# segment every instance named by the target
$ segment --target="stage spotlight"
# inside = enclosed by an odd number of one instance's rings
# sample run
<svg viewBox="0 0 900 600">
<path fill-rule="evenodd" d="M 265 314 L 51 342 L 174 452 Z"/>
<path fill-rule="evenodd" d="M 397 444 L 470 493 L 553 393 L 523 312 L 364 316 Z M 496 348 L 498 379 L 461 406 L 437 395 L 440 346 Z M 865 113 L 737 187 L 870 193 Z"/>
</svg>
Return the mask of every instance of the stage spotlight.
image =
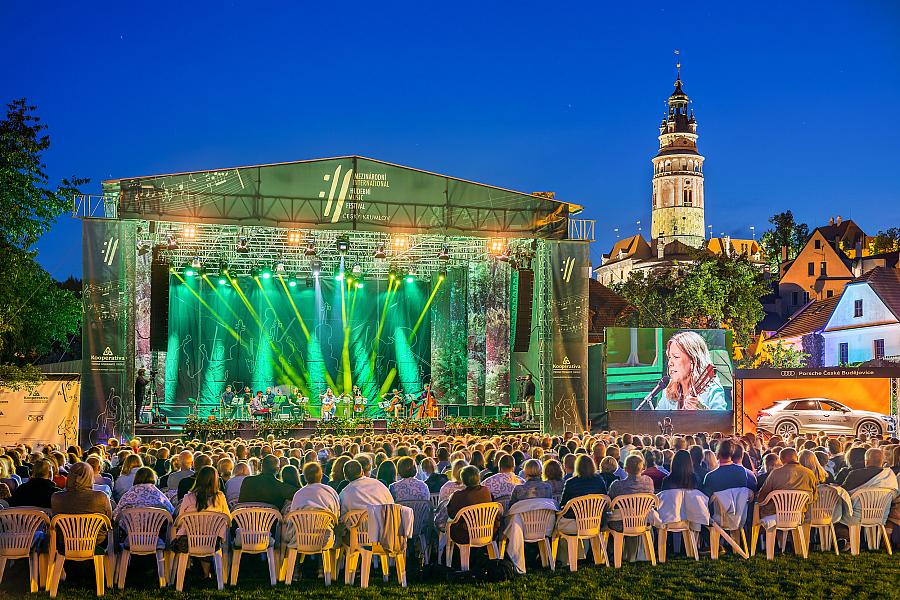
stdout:
<svg viewBox="0 0 900 600">
<path fill-rule="evenodd" d="M 167 235 L 166 241 L 166 245 L 168 250 L 172 250 L 177 249 L 178 245 L 177 238 L 173 235 Z"/>
<path fill-rule="evenodd" d="M 319 276 L 321 272 L 321 263 L 318 261 L 313 261 L 311 264 L 311 270 L 313 277 L 319 277 Z"/>
<path fill-rule="evenodd" d="M 394 236 L 392 240 L 392 246 L 395 251 L 401 251 L 407 249 L 409 245 L 409 238 L 405 236 Z"/>
<path fill-rule="evenodd" d="M 448 261 L 450 258 L 450 253 L 448 245 L 444 244 L 442 248 L 440 253 L 438 255 L 438 259 L 444 261 Z"/>
<path fill-rule="evenodd" d="M 359 263 L 355 263 L 352 268 L 352 272 L 354 275 L 358 275 L 362 273 L 362 268 L 360 264 Z"/>
<path fill-rule="evenodd" d="M 249 241 L 247 237 L 240 237 L 237 245 L 236 252 L 241 253 L 250 253 Z"/>
<path fill-rule="evenodd" d="M 191 263 L 191 267 L 197 270 L 198 270 L 203 266 L 199 257 L 194 257 Z"/>
<path fill-rule="evenodd" d="M 355 283 L 355 287 L 358 289 L 365 287 L 363 281 L 357 281 Z"/>
<path fill-rule="evenodd" d="M 198 274 L 197 273 L 197 269 L 191 265 L 184 268 L 184 275 L 187 277 L 193 277 Z"/>
<path fill-rule="evenodd" d="M 345 254 L 348 252 L 350 244 L 349 240 L 346 238 L 339 238 L 336 242 L 336 248 L 340 254 Z"/>
<path fill-rule="evenodd" d="M 390 281 L 395 281 L 393 280 L 397 279 L 397 274 L 393 269 L 388 273 L 388 277 Z"/>
<path fill-rule="evenodd" d="M 499 256 L 503 252 L 506 247 L 505 239 L 500 238 L 497 238 L 489 240 L 488 245 L 488 250 L 491 254 Z"/>
<path fill-rule="evenodd" d="M 138 256 L 143 256 L 150 252 L 152 248 L 148 242 L 144 241 L 139 243 L 137 251 Z"/>
<path fill-rule="evenodd" d="M 220 277 L 218 280 L 218 285 L 223 286 L 227 284 L 228 282 L 227 278 L 223 277 Z"/>
<path fill-rule="evenodd" d="M 291 287 L 296 287 L 297 283 L 296 279 L 294 277 L 290 277 L 288 281 L 288 286 Z"/>
<path fill-rule="evenodd" d="M 287 235 L 287 244 L 295 246 L 301 244 L 301 233 L 298 231 L 289 231 Z"/>
<path fill-rule="evenodd" d="M 441 269 L 438 273 L 438 279 L 439 281 L 443 281 L 446 277 L 447 276 L 447 272 L 445 269 Z"/>
<path fill-rule="evenodd" d="M 271 269 L 265 268 L 260 271 L 260 276 L 264 279 L 270 279 L 272 275 L 272 273 Z"/>
<path fill-rule="evenodd" d="M 277 260 L 274 265 L 274 269 L 275 274 L 282 275 L 286 272 L 284 262 L 282 259 Z"/>
<path fill-rule="evenodd" d="M 310 241 L 308 243 L 304 253 L 307 256 L 315 256 L 317 255 L 317 251 L 314 242 Z"/>
<path fill-rule="evenodd" d="M 255 269 L 251 269 L 249 273 L 251 278 L 255 279 L 259 279 L 260 274 L 259 270 L 254 268 Z"/>
<path fill-rule="evenodd" d="M 407 275 L 405 279 L 406 283 L 411 283 L 415 281 L 415 277 L 412 275 Z"/>
<path fill-rule="evenodd" d="M 385 259 L 386 257 L 386 252 L 385 247 L 382 243 L 382 245 L 378 246 L 374 254 L 374 258 L 377 259 Z"/>
<path fill-rule="evenodd" d="M 498 260 L 505 262 L 509 262 L 510 260 L 510 254 L 508 246 L 503 249 L 501 253 L 498 257 Z"/>
<path fill-rule="evenodd" d="M 192 224 L 188 224 L 183 227 L 181 233 L 185 239 L 192 240 L 196 238 L 196 226 Z"/>
<path fill-rule="evenodd" d="M 334 278 L 337 281 L 343 281 L 344 277 L 344 273 L 342 272 L 340 272 L 336 274 Z"/>
</svg>

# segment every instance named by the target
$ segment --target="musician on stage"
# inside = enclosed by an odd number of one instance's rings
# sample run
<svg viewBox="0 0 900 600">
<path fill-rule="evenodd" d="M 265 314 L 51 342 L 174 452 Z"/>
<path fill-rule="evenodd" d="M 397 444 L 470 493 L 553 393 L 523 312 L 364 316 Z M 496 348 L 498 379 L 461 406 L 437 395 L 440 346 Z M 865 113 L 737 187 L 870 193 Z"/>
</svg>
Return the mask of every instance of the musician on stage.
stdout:
<svg viewBox="0 0 900 600">
<path fill-rule="evenodd" d="M 325 393 L 320 395 L 321 405 L 321 416 L 323 420 L 330 421 L 335 416 L 337 399 L 331 389 L 327 388 Z"/>
<path fill-rule="evenodd" d="M 140 368 L 137 373 L 134 387 L 135 399 L 135 406 L 134 419 L 135 423 L 139 423 L 141 410 L 145 399 L 147 385 L 149 384 L 149 380 L 146 376 L 146 371 L 144 368 Z"/>
<path fill-rule="evenodd" d="M 410 409 L 412 417 L 419 419 L 424 418 L 431 398 L 430 385 L 424 383 L 423 390 L 416 398 L 412 404 Z"/>
<path fill-rule="evenodd" d="M 227 417 L 229 411 L 233 410 L 233 406 L 235 398 L 235 393 L 234 393 L 231 385 L 227 385 L 224 392 L 221 394 L 220 399 L 221 414 L 223 419 Z"/>
<path fill-rule="evenodd" d="M 438 405 L 437 400 L 431 388 L 431 384 L 425 384 L 423 394 L 425 394 L 424 403 L 424 417 L 434 419 L 438 419 Z"/>
<path fill-rule="evenodd" d="M 536 388 L 530 373 L 516 379 L 522 382 L 522 387 L 520 392 L 525 413 L 525 420 L 530 421 L 534 420 L 536 416 L 535 404 Z"/>
<path fill-rule="evenodd" d="M 250 408 L 251 414 L 255 417 L 259 416 L 266 417 L 270 414 L 270 409 L 266 405 L 265 397 L 262 391 L 257 391 L 256 395 L 251 402 Z"/>
<path fill-rule="evenodd" d="M 298 419 L 303 419 L 306 415 L 306 409 L 309 399 L 303 396 L 298 388 L 293 388 L 292 393 L 287 398 L 286 404 L 293 418 Z"/>
<path fill-rule="evenodd" d="M 266 388 L 264 396 L 264 401 L 265 405 L 271 408 L 274 404 L 275 399 L 276 395 L 273 391 L 271 386 Z"/>
<path fill-rule="evenodd" d="M 404 403 L 401 390 L 394 388 L 391 393 L 390 405 L 387 408 L 386 412 L 394 418 L 400 418 Z M 384 393 L 381 398 L 385 398 L 390 394 Z"/>
<path fill-rule="evenodd" d="M 340 412 L 342 418 L 350 418 L 352 414 L 354 400 L 351 394 L 343 393 L 338 396 L 338 402 L 340 406 Z"/>
<path fill-rule="evenodd" d="M 367 403 L 367 399 L 363 397 L 360 388 L 357 386 L 353 386 L 353 407 L 354 415 L 358 417 L 363 415 L 365 411 Z"/>
<path fill-rule="evenodd" d="M 663 391 L 661 398 L 656 406 L 656 410 L 727 410 L 727 404 L 725 391 L 717 377 L 706 341 L 694 331 L 683 331 L 675 334 L 669 339 L 666 346 L 667 366 L 670 382 Z"/>
</svg>

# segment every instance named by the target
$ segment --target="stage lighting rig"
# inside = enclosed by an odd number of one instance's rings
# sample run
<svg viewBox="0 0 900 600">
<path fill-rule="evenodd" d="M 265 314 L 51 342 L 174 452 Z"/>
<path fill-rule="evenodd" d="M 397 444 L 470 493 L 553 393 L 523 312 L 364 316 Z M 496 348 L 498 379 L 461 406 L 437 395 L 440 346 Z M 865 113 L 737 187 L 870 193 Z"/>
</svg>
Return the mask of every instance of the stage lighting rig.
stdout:
<svg viewBox="0 0 900 600">
<path fill-rule="evenodd" d="M 495 238 L 488 241 L 488 252 L 493 255 L 498 256 L 503 253 L 506 248 L 506 243 L 504 239 L 500 238 Z"/>
<path fill-rule="evenodd" d="M 260 272 L 260 276 L 264 279 L 270 279 L 272 275 L 272 270 L 268 268 L 263 268 Z"/>
<path fill-rule="evenodd" d="M 202 263 L 200 258 L 195 256 L 192 260 L 191 263 L 191 267 L 197 270 L 201 269 L 202 267 Z"/>
<path fill-rule="evenodd" d="M 240 237 L 236 248 L 236 252 L 241 253 L 249 253 L 250 251 L 249 241 L 247 237 Z"/>
<path fill-rule="evenodd" d="M 287 233 L 287 244 L 289 245 L 296 246 L 300 244 L 302 238 L 300 232 L 292 230 Z"/>
<path fill-rule="evenodd" d="M 196 238 L 196 226 L 192 224 L 188 224 L 183 227 L 181 232 L 183 237 L 188 240 L 192 240 Z"/>
<path fill-rule="evenodd" d="M 192 264 L 185 267 L 184 271 L 184 275 L 187 277 L 193 277 L 197 275 L 198 273 L 198 268 L 193 266 L 193 262 Z"/>
<path fill-rule="evenodd" d="M 150 244 L 145 241 L 143 241 L 138 244 L 137 253 L 138 256 L 143 256 L 150 252 L 152 248 Z"/>
<path fill-rule="evenodd" d="M 351 270 L 354 275 L 358 275 L 362 273 L 362 268 L 360 264 L 359 263 L 355 263 L 352 268 L 352 270 Z"/>
<path fill-rule="evenodd" d="M 274 264 L 273 270 L 276 275 L 282 275 L 286 273 L 285 265 L 283 259 L 279 258 Z"/>
<path fill-rule="evenodd" d="M 406 250 L 409 245 L 409 238 L 405 236 L 394 236 L 392 240 L 392 245 L 395 252 L 400 251 Z"/>
<path fill-rule="evenodd" d="M 438 259 L 442 261 L 450 261 L 450 251 L 448 245 L 444 244 L 439 254 L 438 255 Z"/>
<path fill-rule="evenodd" d="M 382 244 L 378 246 L 373 255 L 375 259 L 385 259 L 387 255 L 386 254 L 385 246 Z"/>
<path fill-rule="evenodd" d="M 318 255 L 315 244 L 313 241 L 309 241 L 304 251 L 305 256 L 309 257 Z"/>
<path fill-rule="evenodd" d="M 316 278 L 320 277 L 321 269 L 321 261 L 312 261 L 311 268 L 312 276 Z"/>
<path fill-rule="evenodd" d="M 168 250 L 174 250 L 178 248 L 178 243 L 177 238 L 173 235 L 167 235 L 166 242 L 166 246 Z"/>
<path fill-rule="evenodd" d="M 337 239 L 336 244 L 337 251 L 341 254 L 345 254 L 348 252 L 350 245 L 349 238 L 342 237 Z"/>
</svg>

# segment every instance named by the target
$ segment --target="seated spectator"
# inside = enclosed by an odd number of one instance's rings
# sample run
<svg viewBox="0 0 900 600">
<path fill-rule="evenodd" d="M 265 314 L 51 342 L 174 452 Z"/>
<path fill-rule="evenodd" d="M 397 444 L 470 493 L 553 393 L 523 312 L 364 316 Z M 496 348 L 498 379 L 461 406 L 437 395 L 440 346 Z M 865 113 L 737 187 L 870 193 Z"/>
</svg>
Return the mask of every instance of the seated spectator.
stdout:
<svg viewBox="0 0 900 600">
<path fill-rule="evenodd" d="M 697 484 L 694 471 L 694 463 L 689 451 L 685 450 L 678 450 L 675 454 L 671 466 L 672 468 L 670 474 L 664 478 L 661 486 L 661 490 L 672 490 L 676 489 L 691 490 L 697 489 Z"/>
<path fill-rule="evenodd" d="M 483 485 L 491 494 L 494 499 L 509 497 L 515 487 L 522 484 L 523 480 L 514 474 L 515 466 L 515 459 L 509 454 L 503 453 L 497 460 L 498 473 L 492 475 L 484 480 Z"/>
<path fill-rule="evenodd" d="M 322 467 L 316 462 L 311 462 L 303 466 L 303 477 L 307 483 L 294 494 L 290 506 L 290 511 L 305 509 L 323 510 L 332 513 L 336 517 L 340 515 L 340 499 L 336 491 L 331 487 L 322 483 Z"/>
<path fill-rule="evenodd" d="M 297 467 L 292 464 L 290 464 L 281 468 L 279 476 L 280 480 L 292 488 L 293 492 L 294 493 L 302 487 L 301 475 Z"/>
<path fill-rule="evenodd" d="M 112 481 L 103 476 L 101 469 L 102 463 L 98 455 L 89 455 L 85 461 L 91 466 L 94 472 L 94 481 L 93 490 L 101 491 L 111 497 L 112 497 Z"/>
<path fill-rule="evenodd" d="M 194 461 L 193 452 L 186 450 L 180 453 L 177 458 L 179 469 L 168 474 L 164 487 L 171 490 L 178 490 L 180 481 L 183 479 L 194 475 L 193 465 Z"/>
<path fill-rule="evenodd" d="M 83 461 L 74 464 L 69 468 L 65 490 L 54 494 L 51 498 L 51 509 L 53 514 L 84 514 L 95 513 L 105 515 L 112 520 L 112 509 L 109 497 L 104 493 L 93 489 L 94 472 L 92 467 Z M 98 545 L 102 545 L 106 541 L 107 531 L 102 531 L 98 533 Z"/>
<path fill-rule="evenodd" d="M 328 484 L 339 494 L 348 483 L 343 474 L 343 467 L 351 459 L 347 456 L 341 456 L 332 461 Z"/>
<path fill-rule="evenodd" d="M 269 453 L 261 460 L 261 474 L 246 477 L 242 483 L 238 503 L 267 503 L 280 511 L 286 502 L 292 498 L 297 488 L 290 485 L 280 480 L 276 477 L 279 467 L 279 459 L 275 456 Z"/>
<path fill-rule="evenodd" d="M 9 501 L 10 506 L 14 507 L 21 506 L 33 506 L 43 508 L 50 508 L 53 494 L 62 491 L 51 482 L 51 466 L 48 460 L 40 459 L 33 464 L 30 479 L 15 489 L 11 494 Z"/>
<path fill-rule="evenodd" d="M 238 502 L 241 486 L 245 478 L 250 475 L 250 466 L 245 462 L 239 462 L 233 467 L 232 475 L 225 484 L 225 493 L 228 504 L 232 507 Z"/>
<path fill-rule="evenodd" d="M 136 454 L 129 454 L 123 461 L 120 473 L 115 482 L 113 489 L 113 499 L 118 500 L 132 486 L 136 471 L 143 466 L 141 458 Z"/>
<path fill-rule="evenodd" d="M 552 497 L 556 498 L 561 497 L 564 488 L 563 473 L 562 465 L 556 460 L 551 458 L 544 463 L 543 468 L 543 480 L 550 485 Z"/>
<path fill-rule="evenodd" d="M 756 491 L 758 488 L 758 484 L 755 473 L 753 471 L 753 466 L 752 462 L 744 451 L 744 447 L 738 442 L 735 442 L 733 446 L 732 460 L 733 464 L 743 466 L 746 472 L 746 475 L 748 479 L 747 487 L 752 491 Z"/>
<path fill-rule="evenodd" d="M 426 477 L 424 481 L 431 494 L 435 494 L 439 493 L 441 488 L 448 480 L 448 476 L 442 473 L 437 472 L 436 466 L 434 462 L 431 458 L 425 458 L 421 464 L 421 468 Z"/>
<path fill-rule="evenodd" d="M 395 502 L 414 501 L 420 500 L 429 501 L 431 492 L 425 482 L 417 479 L 417 469 L 414 459 L 404 455 L 397 462 L 397 472 L 400 479 L 389 486 L 389 489 L 395 501 Z"/>
<path fill-rule="evenodd" d="M 619 468 L 619 463 L 614 457 L 607 455 L 600 461 L 598 477 L 602 478 L 608 489 L 613 482 L 621 479 L 615 474 Z"/>
<path fill-rule="evenodd" d="M 169 453 L 169 449 L 165 447 L 157 449 L 156 459 L 153 466 L 154 469 L 157 474 L 158 478 L 161 478 L 169 473 L 170 469 Z"/>
<path fill-rule="evenodd" d="M 388 487 L 394 484 L 397 480 L 397 471 L 396 464 L 390 460 L 385 460 L 378 466 L 376 479 Z"/>
<path fill-rule="evenodd" d="M 467 507 L 492 501 L 492 494 L 485 486 L 481 485 L 480 474 L 477 468 L 471 465 L 463 468 L 460 474 L 464 488 L 453 493 L 447 507 L 448 518 L 452 520 L 461 510 Z M 455 544 L 469 544 L 469 534 L 465 521 L 461 520 L 450 527 L 449 537 Z"/>
<path fill-rule="evenodd" d="M 716 454 L 716 458 L 718 462 L 718 467 L 712 470 L 706 475 L 702 488 L 703 493 L 709 497 L 718 492 L 729 489 L 746 487 L 752 491 L 755 487 L 755 477 L 751 480 L 751 476 L 743 466 L 732 462 L 732 456 L 734 452 L 734 442 L 729 439 L 724 439 L 719 444 Z"/>
<path fill-rule="evenodd" d="M 124 493 L 117 503 L 113 513 L 114 519 L 118 519 L 122 511 L 129 508 L 148 507 L 164 509 L 174 514 L 174 507 L 164 493 L 156 487 L 157 480 L 155 471 L 148 467 L 139 467 L 135 473 L 133 481 L 133 486 Z"/>
<path fill-rule="evenodd" d="M 774 452 L 769 452 L 763 456 L 763 468 L 761 473 L 757 475 L 757 483 L 760 490 L 764 484 L 765 480 L 773 470 L 781 466 L 779 455 Z"/>
<path fill-rule="evenodd" d="M 540 461 L 533 459 L 529 459 L 523 463 L 522 473 L 524 477 L 524 482 L 513 488 L 510 498 L 509 507 L 521 500 L 536 498 L 553 498 L 553 490 L 550 484 L 542 480 L 542 467 Z"/>
<path fill-rule="evenodd" d="M 846 466 L 840 469 L 835 476 L 835 483 L 842 486 L 846 478 L 852 470 L 859 470 L 865 468 L 865 459 L 866 449 L 862 447 L 851 447 L 845 454 L 845 458 Z"/>
<path fill-rule="evenodd" d="M 177 488 L 177 497 L 180 501 L 192 488 L 195 480 L 195 473 L 182 478 L 178 483 Z M 198 470 L 205 466 L 212 466 L 212 458 L 208 455 L 200 452 L 194 459 L 194 467 Z M 224 485 L 220 482 L 220 489 Z"/>
<path fill-rule="evenodd" d="M 590 456 L 583 454 L 576 458 L 573 477 L 565 481 L 562 495 L 559 503 L 561 508 L 565 507 L 567 503 L 573 499 L 587 495 L 607 493 L 607 487 L 603 478 L 597 476 L 595 466 Z M 574 512 L 570 510 L 563 516 L 568 519 L 574 519 Z"/>
<path fill-rule="evenodd" d="M 814 473 L 800 464 L 797 451 L 791 447 L 780 450 L 780 459 L 782 466 L 775 469 L 768 475 L 763 486 L 759 489 L 758 500 L 760 518 L 775 514 L 774 503 L 767 502 L 769 493 L 779 490 L 801 490 L 809 493 L 811 502 L 815 501 L 817 494 L 817 486 Z"/>
<path fill-rule="evenodd" d="M 646 467 L 642 474 L 650 478 L 653 482 L 655 491 L 659 491 L 662 487 L 662 483 L 667 474 L 656 466 L 656 458 L 653 451 L 648 450 L 644 450 L 643 455 Z"/>
<path fill-rule="evenodd" d="M 825 469 L 831 474 L 833 479 L 847 464 L 846 459 L 842 451 L 842 445 L 840 440 L 831 438 L 827 442 L 827 447 L 829 459 Z"/>
<path fill-rule="evenodd" d="M 225 496 L 220 490 L 217 470 L 213 467 L 208 465 L 199 468 L 196 474 L 193 487 L 184 497 L 177 511 L 179 517 L 186 514 L 207 511 L 223 513 L 230 519 L 231 515 Z M 176 532 L 176 536 L 186 536 L 186 532 L 182 528 Z M 186 543 L 176 540 L 176 548 L 186 547 Z"/>
<path fill-rule="evenodd" d="M 654 489 L 653 480 L 642 474 L 644 467 L 644 461 L 642 455 L 634 453 L 626 457 L 624 469 L 626 473 L 626 478 L 612 483 L 608 491 L 609 498 L 614 500 L 617 496 L 643 493 L 654 494 Z"/>
<path fill-rule="evenodd" d="M 364 509 L 371 505 L 393 504 L 394 500 L 388 488 L 380 481 L 364 475 L 363 467 L 359 461 L 355 459 L 347 462 L 344 467 L 344 476 L 348 483 L 339 495 L 340 499 L 341 516 L 346 515 L 349 511 Z"/>
<path fill-rule="evenodd" d="M 884 452 L 879 448 L 870 448 L 864 452 L 864 462 L 861 468 L 850 469 L 840 486 L 849 492 L 865 485 L 876 476 L 880 476 L 885 469 L 884 464 Z"/>
<path fill-rule="evenodd" d="M 817 486 L 826 483 L 830 476 L 827 472 L 821 465 L 818 459 L 813 451 L 806 449 L 799 452 L 799 463 L 808 469 L 812 472 Z"/>
<path fill-rule="evenodd" d="M 215 461 L 215 465 L 219 475 L 220 485 L 223 490 L 227 490 L 229 480 L 231 479 L 234 469 L 234 461 L 229 457 L 225 456 Z M 226 492 L 226 498 L 227 496 L 227 491 Z"/>
</svg>

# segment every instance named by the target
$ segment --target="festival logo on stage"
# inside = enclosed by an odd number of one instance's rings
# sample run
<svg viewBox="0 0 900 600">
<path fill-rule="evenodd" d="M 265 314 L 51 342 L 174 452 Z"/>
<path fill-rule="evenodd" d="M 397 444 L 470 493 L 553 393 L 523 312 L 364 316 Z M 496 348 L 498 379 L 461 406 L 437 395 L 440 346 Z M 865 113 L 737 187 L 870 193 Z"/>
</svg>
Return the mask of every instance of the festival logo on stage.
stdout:
<svg viewBox="0 0 900 600">
<path fill-rule="evenodd" d="M 388 221 L 388 215 L 371 214 L 365 201 L 376 188 L 390 188 L 390 182 L 387 173 L 365 172 L 356 172 L 351 168 L 346 170 L 341 178 L 343 166 L 339 164 L 332 173 L 323 174 L 323 181 L 330 184 L 328 190 L 320 190 L 319 199 L 327 199 L 322 216 L 332 223 L 337 223 L 343 218 L 347 220 Z"/>
</svg>

